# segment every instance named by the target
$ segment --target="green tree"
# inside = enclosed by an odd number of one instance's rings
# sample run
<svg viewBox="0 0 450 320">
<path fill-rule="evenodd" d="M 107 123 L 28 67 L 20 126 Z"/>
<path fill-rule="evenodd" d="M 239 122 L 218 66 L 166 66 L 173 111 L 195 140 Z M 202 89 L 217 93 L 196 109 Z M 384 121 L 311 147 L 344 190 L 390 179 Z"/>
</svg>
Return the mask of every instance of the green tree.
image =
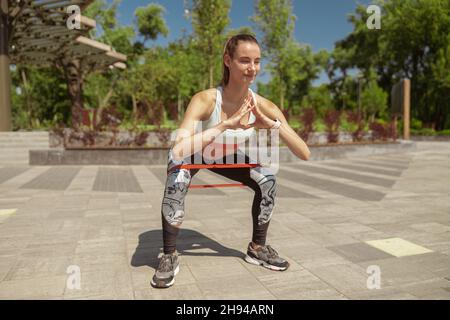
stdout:
<svg viewBox="0 0 450 320">
<path fill-rule="evenodd" d="M 279 95 L 279 104 L 281 109 L 284 110 L 284 102 L 288 85 L 286 79 L 287 78 L 285 66 L 290 55 L 289 51 L 291 48 L 285 44 L 292 43 L 292 35 L 296 18 L 292 13 L 292 0 L 256 0 L 255 5 L 255 14 L 251 19 L 256 25 L 257 29 L 261 31 L 263 35 L 263 39 L 262 44 L 265 51 L 264 54 L 270 61 L 268 67 L 274 79 L 274 81 L 278 83 L 277 87 Z"/>
<path fill-rule="evenodd" d="M 373 122 L 376 115 L 383 117 L 387 107 L 387 102 L 388 94 L 380 87 L 378 85 L 375 79 L 371 79 L 368 84 L 366 88 L 362 92 L 361 97 L 361 101 L 362 107 L 366 117 L 370 118 L 370 121 Z"/>
<path fill-rule="evenodd" d="M 163 15 L 165 12 L 165 8 L 160 5 L 151 3 L 146 7 L 141 7 L 136 9 L 135 14 L 136 18 L 136 22 L 139 33 L 144 37 L 144 45 L 147 40 L 155 40 L 160 35 L 167 36 L 169 32 L 165 21 Z"/>
<path fill-rule="evenodd" d="M 220 64 L 223 47 L 224 38 L 224 32 L 230 21 L 229 18 L 229 13 L 231 6 L 231 0 L 192 0 L 191 13 L 192 11 L 192 23 L 199 54 L 205 56 L 204 70 L 205 74 L 208 74 L 209 80 L 209 88 L 214 87 L 216 81 L 214 75 L 216 74 L 220 74 L 220 68 L 217 68 Z"/>
<path fill-rule="evenodd" d="M 55 67 L 41 68 L 21 65 L 16 67 L 12 74 L 12 100 L 13 126 L 14 130 L 23 129 L 36 129 L 50 126 L 59 122 L 68 123 L 70 118 L 70 102 L 67 98 L 67 88 L 63 73 Z"/>
<path fill-rule="evenodd" d="M 91 37 L 96 40 L 111 46 L 113 50 L 127 55 L 127 67 L 130 68 L 135 63 L 136 57 L 139 53 L 134 41 L 136 35 L 132 26 L 120 26 L 117 20 L 117 11 L 121 1 L 115 0 L 110 4 L 103 0 L 97 0 L 87 7 L 83 14 L 95 20 L 98 27 L 91 33 Z M 111 100 L 118 99 L 120 94 L 117 82 L 128 74 L 122 70 L 112 69 L 101 70 L 86 75 L 84 90 L 87 105 L 93 108 L 97 108 L 101 110 L 109 105 Z"/>
<path fill-rule="evenodd" d="M 321 118 L 323 118 L 327 109 L 333 109 L 333 104 L 331 96 L 327 84 L 323 84 L 317 87 L 311 87 L 308 92 L 304 97 L 301 104 L 303 108 L 307 108 L 311 107 L 315 110 L 317 115 Z"/>
<path fill-rule="evenodd" d="M 382 7 L 381 30 L 369 30 L 365 24 L 368 17 L 364 6 L 359 6 L 349 19 L 354 24 L 354 31 L 344 39 L 336 44 L 336 48 L 345 52 L 346 59 L 338 63 L 346 63 L 348 68 L 358 67 L 367 77 L 371 69 L 375 69 L 378 75 L 377 82 L 386 92 L 390 92 L 392 85 L 402 78 L 411 78 L 411 106 L 412 116 L 422 120 L 426 125 L 439 129 L 443 129 L 450 113 L 450 99 L 448 99 L 448 87 L 442 85 L 440 68 L 444 68 L 449 65 L 448 47 L 450 43 L 450 3 L 446 0 L 417 0 L 411 1 L 391 0 L 375 2 Z"/>
</svg>

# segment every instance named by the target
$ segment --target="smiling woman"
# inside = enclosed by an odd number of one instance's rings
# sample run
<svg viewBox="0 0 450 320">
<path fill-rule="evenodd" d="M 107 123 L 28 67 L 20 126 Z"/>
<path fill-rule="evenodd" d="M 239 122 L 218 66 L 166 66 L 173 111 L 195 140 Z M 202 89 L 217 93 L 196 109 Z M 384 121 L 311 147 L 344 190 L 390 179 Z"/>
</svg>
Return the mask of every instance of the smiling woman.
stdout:
<svg viewBox="0 0 450 320">
<path fill-rule="evenodd" d="M 304 141 L 292 130 L 280 109 L 270 101 L 254 93 L 249 87 L 254 81 L 260 70 L 261 50 L 256 38 L 247 34 L 240 34 L 230 38 L 225 45 L 223 55 L 223 78 L 220 86 L 197 93 L 191 100 L 177 134 L 173 147 L 169 152 L 168 159 L 167 177 L 161 211 L 162 219 L 164 253 L 151 283 L 156 288 L 166 288 L 173 285 L 175 277 L 179 270 L 178 256 L 176 250 L 176 238 L 185 215 L 184 208 L 184 200 L 192 179 L 199 170 L 183 168 L 183 164 L 192 163 L 192 159 L 200 158 L 202 164 L 211 161 L 203 157 L 204 153 L 197 157 L 206 148 L 213 148 L 213 152 L 208 152 L 217 163 L 229 163 L 230 155 L 221 151 L 231 149 L 231 157 L 236 162 L 240 159 L 247 163 L 254 163 L 247 154 L 242 154 L 237 144 L 243 143 L 254 134 L 254 128 L 276 130 L 282 140 L 296 156 L 304 160 L 308 159 L 310 152 Z M 283 271 L 289 267 L 289 262 L 280 257 L 270 245 L 266 245 L 266 238 L 275 203 L 276 189 L 275 171 L 261 165 L 248 167 L 218 168 L 209 168 L 210 171 L 244 184 L 254 191 L 252 210 L 253 231 L 252 240 L 248 246 L 245 261 L 252 264 L 261 265 L 272 270 Z M 240 141 L 228 149 L 222 142 L 225 135 L 225 141 Z"/>
</svg>

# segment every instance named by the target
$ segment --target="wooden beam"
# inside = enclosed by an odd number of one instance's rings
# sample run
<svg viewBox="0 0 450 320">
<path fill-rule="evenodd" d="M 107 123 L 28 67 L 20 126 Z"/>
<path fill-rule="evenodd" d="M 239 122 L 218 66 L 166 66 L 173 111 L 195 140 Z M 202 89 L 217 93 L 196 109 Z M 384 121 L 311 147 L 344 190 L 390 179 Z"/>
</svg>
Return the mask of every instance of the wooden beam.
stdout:
<svg viewBox="0 0 450 320">
<path fill-rule="evenodd" d="M 107 45 L 102 43 L 95 40 L 93 40 L 83 36 L 80 36 L 76 38 L 75 42 L 78 43 L 93 47 L 107 52 L 110 51 L 111 51 L 111 47 Z"/>
</svg>

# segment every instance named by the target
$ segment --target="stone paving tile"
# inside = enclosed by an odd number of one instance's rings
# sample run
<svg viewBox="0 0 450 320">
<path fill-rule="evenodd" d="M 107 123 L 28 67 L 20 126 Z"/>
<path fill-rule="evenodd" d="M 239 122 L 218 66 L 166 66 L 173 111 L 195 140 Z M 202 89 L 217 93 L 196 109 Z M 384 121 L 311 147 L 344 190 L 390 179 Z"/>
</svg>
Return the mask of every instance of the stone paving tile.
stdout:
<svg viewBox="0 0 450 320">
<path fill-rule="evenodd" d="M 387 161 L 373 160 L 365 159 L 367 160 L 357 159 L 357 162 L 360 164 L 376 167 L 379 167 L 383 169 L 387 169 L 398 170 L 400 171 L 404 169 L 406 169 L 410 166 L 407 164 L 403 164 L 395 163 Z"/>
<path fill-rule="evenodd" d="M 60 257 L 55 258 L 45 257 L 27 258 L 21 257 L 14 266 L 10 269 L 8 273 L 3 280 L 7 281 L 25 279 L 38 278 L 42 278 L 56 276 L 62 276 L 66 275 L 67 268 L 72 264 L 72 257 Z"/>
<path fill-rule="evenodd" d="M 225 281 L 219 278 L 214 278 L 204 281 L 198 281 L 197 285 L 205 299 L 232 300 L 252 299 L 255 300 L 272 300 L 277 298 L 268 290 L 255 278 L 247 276 L 234 276 L 232 277 L 227 277 Z"/>
<path fill-rule="evenodd" d="M 111 295 L 119 298 L 120 299 L 132 299 L 134 298 L 130 272 L 127 268 L 119 267 L 113 267 L 109 266 L 99 270 L 90 272 L 81 270 L 81 289 L 70 289 L 66 287 L 64 291 L 64 299 L 70 299 L 93 295 Z"/>
<path fill-rule="evenodd" d="M 289 257 L 294 260 L 303 267 L 309 270 L 320 266 L 331 266 L 341 264 L 350 264 L 351 262 L 343 257 L 319 245 L 313 244 L 314 245 L 303 244 L 300 240 L 299 243 L 300 244 L 288 246 L 277 246 L 282 248 L 284 253 Z"/>
<path fill-rule="evenodd" d="M 367 281 L 368 275 L 364 269 L 357 265 L 353 264 L 335 264 L 337 265 L 311 267 L 307 269 L 314 275 L 341 293 L 345 294 L 349 292 L 356 291 L 362 291 L 367 290 Z"/>
<path fill-rule="evenodd" d="M 405 292 L 399 289 L 392 287 L 382 287 L 379 289 L 366 289 L 365 291 L 349 292 L 346 293 L 346 297 L 353 300 L 418 300 L 419 298 L 410 293 Z"/>
<path fill-rule="evenodd" d="M 126 168 L 100 167 L 95 180 L 93 188 L 94 191 L 124 192 L 142 193 L 143 192 L 131 168 Z"/>
<path fill-rule="evenodd" d="M 442 233 L 446 233 L 450 234 L 450 226 L 434 222 L 428 222 L 424 223 L 419 223 L 411 225 L 410 227 L 417 230 L 421 230 L 430 233 L 434 233 L 438 234 Z"/>
<path fill-rule="evenodd" d="M 126 252 L 126 242 L 124 237 L 117 236 L 119 237 L 115 237 L 103 239 L 96 238 L 89 240 L 78 240 L 75 253 L 80 255 L 87 254 L 106 254 L 104 253 L 113 254 L 120 254 Z"/>
<path fill-rule="evenodd" d="M 70 191 L 74 191 L 89 192 L 94 189 L 93 188 L 94 182 L 98 171 L 98 167 L 96 166 L 86 166 L 81 169 L 72 181 L 70 185 L 68 186 L 67 190 Z"/>
<path fill-rule="evenodd" d="M 427 253 L 432 251 L 424 247 L 418 245 L 409 241 L 399 238 L 390 238 L 388 239 L 384 239 L 368 241 L 366 243 L 376 248 L 394 256 L 398 257 L 402 257 L 421 254 Z"/>
<path fill-rule="evenodd" d="M 10 273 L 12 268 L 16 265 L 17 261 L 16 263 L 17 258 L 15 256 L 12 249 L 8 252 L 1 250 L 0 253 L 0 282 L 6 279 L 4 278 Z"/>
<path fill-rule="evenodd" d="M 348 260 L 355 263 L 365 261 L 392 258 L 393 256 L 386 253 L 370 246 L 364 243 L 355 243 L 351 244 L 344 245 L 338 246 L 328 247 L 326 248 L 342 256 Z"/>
<path fill-rule="evenodd" d="M 272 272 L 272 274 L 258 277 L 258 279 L 264 287 L 268 289 L 271 293 L 279 299 L 297 299 L 299 294 L 302 298 L 308 293 L 312 291 L 317 291 L 334 290 L 334 289 L 306 270 L 302 270 L 294 272 L 280 272 L 276 273 Z"/>
<path fill-rule="evenodd" d="M 81 272 L 102 272 L 102 270 L 110 268 L 128 268 L 129 264 L 129 260 L 126 253 L 110 253 L 103 250 L 97 252 L 85 253 L 79 253 L 75 255 L 71 259 L 71 265 L 76 265 L 80 267 Z"/>
<path fill-rule="evenodd" d="M 39 190 L 28 190 L 20 189 L 21 186 L 31 181 L 47 171 L 50 167 L 33 167 L 19 175 L 0 184 L 0 195 L 6 192 L 10 193 L 18 190 L 23 191 L 19 194 L 24 194 L 32 192 L 36 192 Z"/>
<path fill-rule="evenodd" d="M 399 289 L 417 297 L 420 299 L 441 299 L 450 300 L 450 281 L 440 278 L 436 278 L 434 279 L 419 282 L 411 283 L 399 286 Z"/>
<path fill-rule="evenodd" d="M 440 253 L 434 252 L 432 253 L 428 253 L 419 255 L 404 257 L 402 259 L 403 261 L 408 262 L 419 265 L 425 269 L 435 274 L 440 272 L 445 271 L 450 269 L 450 256 Z"/>
<path fill-rule="evenodd" d="M 62 276 L 56 276 L 37 278 L 21 279 L 17 280 L 5 281 L 0 282 L 0 299 L 10 299 L 14 300 L 19 299 L 61 299 L 63 295 L 66 284 L 66 275 Z"/>
<path fill-rule="evenodd" d="M 250 277 L 251 275 L 249 271 L 234 257 L 202 257 L 202 259 L 191 259 L 188 263 L 188 265 L 192 274 L 197 281 L 207 281 L 213 279 L 233 277 Z"/>
<path fill-rule="evenodd" d="M 381 169 L 373 168 L 368 166 L 364 166 L 352 164 L 334 163 L 326 163 L 336 167 L 342 168 L 363 172 L 368 172 L 389 176 L 398 177 L 400 176 L 402 172 L 398 170 L 393 170 Z"/>
<path fill-rule="evenodd" d="M 138 182 L 141 187 L 142 191 L 146 194 L 152 193 L 155 188 L 161 188 L 161 184 L 156 176 L 150 171 L 148 167 L 144 166 L 130 166 L 132 171 Z"/>
<path fill-rule="evenodd" d="M 334 181 L 331 179 L 326 179 L 315 177 L 310 176 L 303 173 L 298 175 L 296 175 L 289 171 L 281 169 L 277 175 L 284 179 L 290 180 L 316 188 L 347 197 L 363 200 L 370 201 L 379 201 L 383 198 L 385 194 L 378 191 L 355 187 L 351 185 L 338 182 Z"/>
<path fill-rule="evenodd" d="M 63 167 L 52 167 L 37 177 L 20 187 L 22 188 L 37 189 L 64 190 L 67 189 L 70 184 L 75 177 L 81 169 L 81 167 L 69 167 L 65 166 Z"/>
<path fill-rule="evenodd" d="M 31 243 L 26 246 L 22 251 L 21 256 L 25 258 L 33 258 L 46 257 L 53 258 L 70 257 L 74 255 L 75 251 L 76 243 L 72 242 L 60 242 L 56 243 L 45 243 L 37 244 Z"/>
<path fill-rule="evenodd" d="M 366 270 L 370 266 L 379 266 L 381 273 L 381 287 L 389 286 L 393 286 L 397 287 L 401 285 L 434 279 L 436 278 L 436 275 L 426 269 L 418 263 L 412 263 L 402 258 L 392 258 L 383 260 L 365 261 L 358 264 Z"/>
<path fill-rule="evenodd" d="M 0 169 L 0 184 L 1 184 L 29 170 L 29 168 L 23 167 L 3 167 L 1 168 Z"/>
<path fill-rule="evenodd" d="M 205 298 L 199 287 L 195 284 L 181 284 L 163 290 L 151 288 L 135 290 L 134 295 L 136 300 L 204 300 Z"/>
<path fill-rule="evenodd" d="M 360 182 L 367 184 L 371 184 L 384 187 L 391 187 L 395 182 L 395 180 L 378 177 L 370 176 L 352 172 L 349 172 L 332 169 L 310 165 L 306 166 L 302 165 L 289 165 L 288 168 L 294 168 L 298 170 L 332 176 L 335 177 L 342 178 L 355 181 Z"/>
</svg>

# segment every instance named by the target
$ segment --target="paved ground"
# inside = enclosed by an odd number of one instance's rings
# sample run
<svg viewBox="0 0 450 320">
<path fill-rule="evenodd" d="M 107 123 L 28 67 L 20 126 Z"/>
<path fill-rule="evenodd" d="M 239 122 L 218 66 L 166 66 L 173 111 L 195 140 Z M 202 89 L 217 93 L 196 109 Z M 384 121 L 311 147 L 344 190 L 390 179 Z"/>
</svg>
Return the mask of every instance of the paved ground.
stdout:
<svg viewBox="0 0 450 320">
<path fill-rule="evenodd" d="M 245 263 L 242 258 L 251 234 L 250 210 L 252 194 L 249 190 L 236 188 L 203 191 L 196 189 L 190 191 L 186 203 L 187 216 L 179 241 L 181 255 L 181 269 L 174 287 L 166 290 L 155 290 L 149 286 L 161 247 L 160 210 L 165 168 L 140 166 L 118 167 L 87 166 L 81 167 L 0 167 L 0 299 L 42 298 L 47 299 L 368 299 L 450 299 L 450 143 L 418 143 L 418 150 L 414 153 L 382 155 L 344 160 L 312 162 L 284 165 L 278 175 L 279 194 L 267 241 L 292 263 L 287 272 L 274 272 Z M 212 174 L 200 172 L 193 183 L 224 181 Z"/>
</svg>

